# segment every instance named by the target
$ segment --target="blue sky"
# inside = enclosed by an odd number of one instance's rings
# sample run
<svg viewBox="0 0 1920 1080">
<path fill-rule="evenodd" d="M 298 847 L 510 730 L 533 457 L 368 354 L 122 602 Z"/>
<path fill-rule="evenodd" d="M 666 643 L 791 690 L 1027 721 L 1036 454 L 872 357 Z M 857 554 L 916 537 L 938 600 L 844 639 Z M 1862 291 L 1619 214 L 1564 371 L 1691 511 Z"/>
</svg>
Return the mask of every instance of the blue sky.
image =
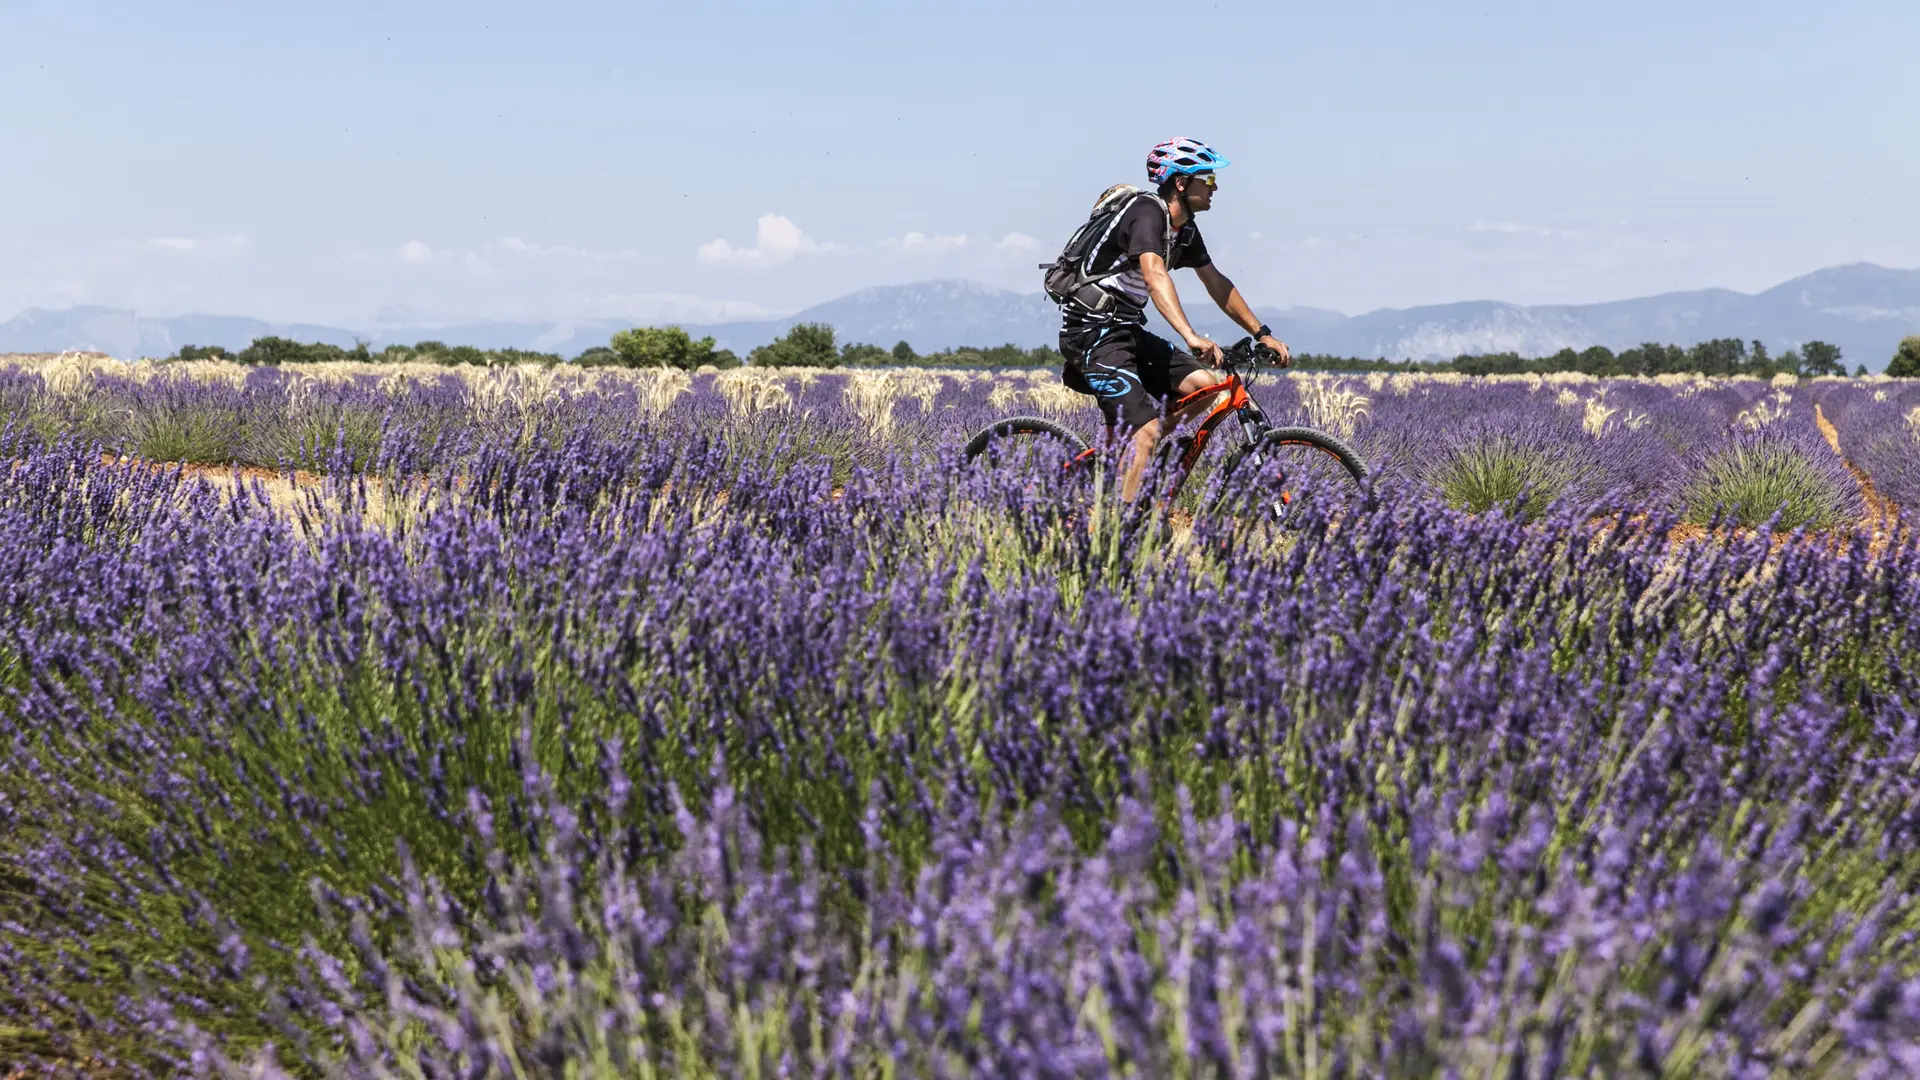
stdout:
<svg viewBox="0 0 1920 1080">
<path fill-rule="evenodd" d="M 367 326 L 382 320 L 611 316 L 699 320 L 793 310 L 868 285 L 957 276 L 1033 292 L 1037 271 L 1106 184 L 1140 178 L 1145 148 L 1176 133 L 1204 137 L 1235 161 L 1203 226 L 1219 263 L 1257 304 L 1366 309 L 1468 299 L 1577 303 L 1714 285 L 1753 291 L 1822 266 L 1857 260 L 1920 266 L 1919 3 L 1899 2 L 1325 3 L 761 3 L 227 2 L 0 0 L 0 319 L 24 307 L 99 302 L 163 315 L 200 311 Z"/>
</svg>

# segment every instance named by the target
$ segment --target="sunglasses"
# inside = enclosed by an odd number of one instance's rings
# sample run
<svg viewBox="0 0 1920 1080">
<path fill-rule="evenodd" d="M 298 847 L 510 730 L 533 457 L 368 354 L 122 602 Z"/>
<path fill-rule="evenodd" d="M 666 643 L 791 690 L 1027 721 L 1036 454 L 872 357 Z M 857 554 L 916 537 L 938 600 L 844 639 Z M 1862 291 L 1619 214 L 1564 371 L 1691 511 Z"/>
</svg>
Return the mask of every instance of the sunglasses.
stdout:
<svg viewBox="0 0 1920 1080">
<path fill-rule="evenodd" d="M 1217 187 L 1217 181 L 1214 173 L 1208 172 L 1202 173 L 1189 174 L 1193 180 L 1201 182 L 1211 189 Z"/>
</svg>

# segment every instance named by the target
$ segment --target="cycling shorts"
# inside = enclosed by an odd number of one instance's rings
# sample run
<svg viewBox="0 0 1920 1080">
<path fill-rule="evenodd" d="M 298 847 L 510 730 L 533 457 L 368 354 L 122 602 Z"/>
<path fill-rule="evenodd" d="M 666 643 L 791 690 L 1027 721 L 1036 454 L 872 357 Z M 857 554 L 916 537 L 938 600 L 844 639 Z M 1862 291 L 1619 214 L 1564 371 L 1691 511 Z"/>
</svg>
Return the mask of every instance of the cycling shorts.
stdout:
<svg viewBox="0 0 1920 1080">
<path fill-rule="evenodd" d="M 1110 428 L 1119 422 L 1134 430 L 1163 415 L 1165 400 L 1178 397 L 1178 388 L 1189 374 L 1208 370 L 1186 351 L 1149 332 L 1144 326 L 1126 324 L 1106 327 L 1063 330 L 1060 339 L 1061 351 L 1067 362 L 1062 381 L 1070 387 L 1095 396 Z"/>
</svg>

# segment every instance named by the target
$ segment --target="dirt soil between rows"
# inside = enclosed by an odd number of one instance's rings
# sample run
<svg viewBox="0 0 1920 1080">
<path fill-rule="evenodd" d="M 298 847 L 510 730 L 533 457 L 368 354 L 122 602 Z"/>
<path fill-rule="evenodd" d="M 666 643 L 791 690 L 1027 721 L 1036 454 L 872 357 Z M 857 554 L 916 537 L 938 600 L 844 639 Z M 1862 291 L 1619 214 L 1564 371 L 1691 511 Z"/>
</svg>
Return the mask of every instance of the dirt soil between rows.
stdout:
<svg viewBox="0 0 1920 1080">
<path fill-rule="evenodd" d="M 1869 520 L 1865 523 L 1871 532 L 1876 545 L 1884 544 L 1896 529 L 1899 515 L 1893 503 L 1876 490 L 1870 477 L 1849 459 L 1840 445 L 1837 429 L 1825 416 L 1820 406 L 1816 403 L 1814 411 L 1815 424 L 1823 437 L 1859 485 L 1868 507 Z"/>
</svg>

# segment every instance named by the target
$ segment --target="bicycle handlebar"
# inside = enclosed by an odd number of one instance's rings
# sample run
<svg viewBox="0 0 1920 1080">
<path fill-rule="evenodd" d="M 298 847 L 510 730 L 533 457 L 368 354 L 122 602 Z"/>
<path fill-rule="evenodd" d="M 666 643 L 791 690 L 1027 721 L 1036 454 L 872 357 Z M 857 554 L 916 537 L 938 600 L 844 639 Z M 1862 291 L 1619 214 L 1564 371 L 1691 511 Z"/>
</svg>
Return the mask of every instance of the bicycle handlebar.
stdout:
<svg viewBox="0 0 1920 1080">
<path fill-rule="evenodd" d="M 1277 353 L 1248 336 L 1233 345 L 1223 349 L 1224 367 L 1229 373 L 1234 373 L 1237 364 L 1254 365 L 1273 363 L 1279 357 Z"/>
</svg>

